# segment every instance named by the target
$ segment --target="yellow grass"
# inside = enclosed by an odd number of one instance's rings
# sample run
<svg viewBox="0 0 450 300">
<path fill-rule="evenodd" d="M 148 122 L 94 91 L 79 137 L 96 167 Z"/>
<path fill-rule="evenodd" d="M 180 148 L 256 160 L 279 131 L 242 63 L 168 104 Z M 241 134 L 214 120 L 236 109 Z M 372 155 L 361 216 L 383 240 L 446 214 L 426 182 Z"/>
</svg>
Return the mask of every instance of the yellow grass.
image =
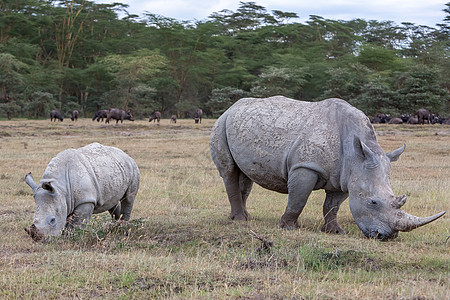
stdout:
<svg viewBox="0 0 450 300">
<path fill-rule="evenodd" d="M 52 123 L 48 120 L 22 120 L 0 121 L 0 298 L 21 299 L 102 299 L 107 298 L 236 299 L 444 299 L 449 297 L 450 231 L 448 214 L 437 221 L 408 233 L 402 233 L 394 241 L 382 242 L 366 239 L 354 223 L 346 200 L 340 210 L 339 221 L 348 234 L 337 236 L 321 233 L 323 191 L 314 192 L 299 220 L 301 229 L 286 232 L 277 226 L 286 204 L 286 196 L 255 186 L 248 201 L 248 209 L 252 219 L 247 222 L 233 222 L 227 218 L 230 209 L 222 181 L 209 155 L 209 133 L 214 120 L 203 120 L 203 124 L 194 124 L 193 120 L 179 120 L 177 124 L 170 124 L 168 120 L 161 120 L 161 125 L 140 121 L 106 125 L 83 118 L 77 122 Z M 31 190 L 24 182 L 24 175 L 31 171 L 37 182 L 51 158 L 64 149 L 80 147 L 92 142 L 119 147 L 134 158 L 141 170 L 141 184 L 129 224 L 119 226 L 111 221 L 108 214 L 96 215 L 85 229 L 75 231 L 72 236 L 63 237 L 46 244 L 34 243 L 22 229 L 32 222 L 34 207 Z M 404 210 L 423 217 L 449 208 L 450 190 L 450 126 L 381 126 L 376 127 L 382 147 L 388 152 L 406 143 L 406 151 L 398 162 L 394 162 L 391 176 L 394 193 L 409 196 Z M 261 250 L 261 242 L 249 236 L 250 229 L 274 242 L 270 251 Z"/>
</svg>

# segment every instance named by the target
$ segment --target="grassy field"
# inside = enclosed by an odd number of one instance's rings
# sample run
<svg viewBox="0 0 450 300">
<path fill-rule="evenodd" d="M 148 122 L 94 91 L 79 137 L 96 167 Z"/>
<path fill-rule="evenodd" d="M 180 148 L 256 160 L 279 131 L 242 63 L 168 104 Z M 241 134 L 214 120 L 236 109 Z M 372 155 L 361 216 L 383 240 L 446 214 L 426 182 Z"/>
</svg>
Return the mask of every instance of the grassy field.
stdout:
<svg viewBox="0 0 450 300">
<path fill-rule="evenodd" d="M 182 299 L 450 299 L 450 241 L 449 214 L 430 224 L 408 233 L 401 233 L 397 239 L 385 242 L 366 239 L 353 221 L 347 201 L 342 205 L 338 219 L 348 234 L 340 236 L 321 233 L 324 191 L 314 192 L 299 219 L 300 230 L 287 231 L 279 228 L 278 223 L 287 202 L 287 197 L 255 186 L 247 202 L 251 220 L 247 222 L 232 222 L 228 217 L 230 209 L 222 181 L 210 157 L 208 144 L 210 130 L 215 120 L 203 120 L 203 124 L 194 125 L 193 120 L 181 120 L 176 124 L 169 124 L 169 120 L 162 120 L 160 126 L 146 121 L 127 122 L 117 125 L 99 123 L 86 119 L 51 124 L 49 120 L 22 120 L 0 121 L 0 299 L 142 299 L 159 298 Z M 69 237 L 62 237 L 46 244 L 33 242 L 22 229 L 32 223 L 34 208 L 32 192 L 24 181 L 25 174 L 31 171 L 37 182 L 51 158 L 64 149 L 80 147 L 95 141 L 122 149 L 135 159 L 141 171 L 141 184 L 130 222 L 123 225 L 114 224 L 107 213 L 94 216 L 87 228 L 77 230 Z M 392 186 L 395 193 L 408 195 L 405 211 L 420 216 L 428 216 L 450 208 L 450 126 L 390 126 L 376 126 L 381 146 L 389 152 L 407 143 L 406 151 L 398 162 L 393 163 Z M 263 249 L 262 242 L 249 236 L 251 230 L 273 242 L 273 248 Z"/>
</svg>

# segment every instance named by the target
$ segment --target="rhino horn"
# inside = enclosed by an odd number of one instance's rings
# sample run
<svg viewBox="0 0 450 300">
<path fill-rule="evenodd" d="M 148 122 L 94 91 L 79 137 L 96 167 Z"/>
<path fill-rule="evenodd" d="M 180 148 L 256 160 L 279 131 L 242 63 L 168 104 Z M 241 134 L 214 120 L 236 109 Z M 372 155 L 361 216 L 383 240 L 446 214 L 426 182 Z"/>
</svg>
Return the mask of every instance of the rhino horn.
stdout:
<svg viewBox="0 0 450 300">
<path fill-rule="evenodd" d="M 399 196 L 395 197 L 395 198 L 392 203 L 392 207 L 398 209 L 402 207 L 405 203 L 407 199 L 407 196 L 405 195 L 401 195 L 403 196 Z"/>
<path fill-rule="evenodd" d="M 33 178 L 31 174 L 31 172 L 30 172 L 26 175 L 25 180 L 25 181 L 32 189 L 34 193 L 36 189 L 37 188 L 37 184 L 35 183 Z"/>
<path fill-rule="evenodd" d="M 445 211 L 441 212 L 435 215 L 427 217 L 419 217 L 412 215 L 409 214 L 401 210 L 397 213 L 397 214 L 394 226 L 394 229 L 398 231 L 402 231 L 407 232 L 427 224 L 439 218 L 447 212 Z"/>
</svg>

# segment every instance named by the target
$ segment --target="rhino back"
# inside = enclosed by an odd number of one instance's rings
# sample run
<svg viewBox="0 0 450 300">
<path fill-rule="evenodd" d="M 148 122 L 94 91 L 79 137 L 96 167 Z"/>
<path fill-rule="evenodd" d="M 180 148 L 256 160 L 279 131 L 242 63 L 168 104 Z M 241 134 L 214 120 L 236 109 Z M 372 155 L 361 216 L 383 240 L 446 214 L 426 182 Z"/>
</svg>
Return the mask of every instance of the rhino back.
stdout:
<svg viewBox="0 0 450 300">
<path fill-rule="evenodd" d="M 366 136 L 371 129 L 370 123 L 364 114 L 341 99 L 329 99 L 319 102 L 305 102 L 291 99 L 280 96 L 270 98 L 260 99 L 249 98 L 240 100 L 225 113 L 226 123 L 226 137 L 229 149 L 238 167 L 253 181 L 266 188 L 277 191 L 287 193 L 287 181 L 289 172 L 292 168 L 305 167 L 315 170 L 322 176 L 323 185 L 330 180 L 335 189 L 339 188 L 339 178 L 342 154 L 342 144 L 347 137 L 355 135 Z"/>
</svg>

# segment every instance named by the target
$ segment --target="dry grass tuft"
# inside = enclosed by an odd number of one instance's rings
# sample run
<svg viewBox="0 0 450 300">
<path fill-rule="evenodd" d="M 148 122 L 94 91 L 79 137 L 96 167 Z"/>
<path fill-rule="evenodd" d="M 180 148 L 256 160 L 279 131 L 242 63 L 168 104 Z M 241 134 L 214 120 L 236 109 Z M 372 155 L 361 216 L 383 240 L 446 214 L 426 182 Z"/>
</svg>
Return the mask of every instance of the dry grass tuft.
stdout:
<svg viewBox="0 0 450 300">
<path fill-rule="evenodd" d="M 448 299 L 450 253 L 448 214 L 436 222 L 408 233 L 402 233 L 396 240 L 384 242 L 365 239 L 353 221 L 346 201 L 340 210 L 339 221 L 348 234 L 342 237 L 321 233 L 323 191 L 314 192 L 299 220 L 300 230 L 284 231 L 277 224 L 286 204 L 287 197 L 255 186 L 247 202 L 251 220 L 247 222 L 233 222 L 228 219 L 229 207 L 222 181 L 210 158 L 208 145 L 210 128 L 215 121 L 204 119 L 202 124 L 194 124 L 193 120 L 179 120 L 176 125 L 162 119 L 161 125 L 140 121 L 109 125 L 82 119 L 77 122 L 52 123 L 48 120 L 24 120 L 0 121 L 0 252 L 0 298 L 41 299 L 103 298 L 250 299 Z M 37 181 L 51 158 L 64 149 L 80 147 L 93 141 L 121 148 L 136 160 L 141 172 L 141 185 L 130 222 L 123 224 L 112 222 L 108 214 L 95 215 L 86 226 L 45 244 L 33 242 L 22 229 L 32 222 L 34 207 L 31 190 L 24 182 L 24 175 L 31 171 Z M 450 190 L 450 126 L 376 126 L 381 146 L 388 152 L 406 143 L 408 147 L 401 159 L 392 165 L 392 185 L 394 193 L 408 195 L 405 211 L 424 217 L 449 208 Z M 249 231 L 255 232 L 261 239 L 251 238 Z M 270 247 L 262 247 L 263 240 L 272 243 Z"/>
</svg>

